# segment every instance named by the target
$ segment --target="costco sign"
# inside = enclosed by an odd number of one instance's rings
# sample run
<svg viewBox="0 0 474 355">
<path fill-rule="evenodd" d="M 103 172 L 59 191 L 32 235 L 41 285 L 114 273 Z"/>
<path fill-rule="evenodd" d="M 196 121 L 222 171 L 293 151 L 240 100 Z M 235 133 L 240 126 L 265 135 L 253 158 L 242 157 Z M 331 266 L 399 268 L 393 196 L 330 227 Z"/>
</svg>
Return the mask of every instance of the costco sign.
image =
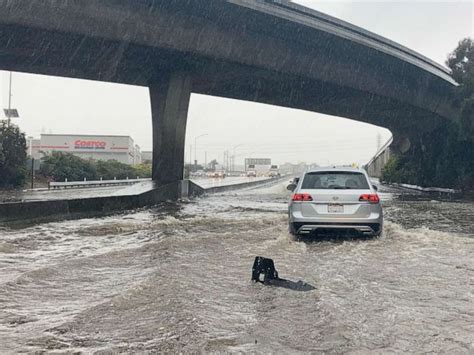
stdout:
<svg viewBox="0 0 474 355">
<path fill-rule="evenodd" d="M 79 139 L 74 142 L 74 148 L 77 149 L 105 149 L 106 145 L 106 141 L 92 140 L 83 140 Z"/>
</svg>

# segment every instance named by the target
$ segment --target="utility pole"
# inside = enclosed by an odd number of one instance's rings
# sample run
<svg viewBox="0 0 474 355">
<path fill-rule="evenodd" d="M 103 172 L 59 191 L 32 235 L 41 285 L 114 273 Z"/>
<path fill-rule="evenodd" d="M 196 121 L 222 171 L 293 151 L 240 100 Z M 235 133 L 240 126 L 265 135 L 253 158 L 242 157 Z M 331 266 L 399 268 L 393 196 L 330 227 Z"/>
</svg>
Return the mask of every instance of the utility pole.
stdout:
<svg viewBox="0 0 474 355">
<path fill-rule="evenodd" d="M 194 142 L 195 143 L 194 148 L 194 157 L 195 165 L 197 165 L 197 139 L 201 137 L 207 136 L 209 134 L 205 133 L 195 137 Z"/>
<path fill-rule="evenodd" d="M 31 161 L 31 189 L 35 188 L 34 187 L 34 166 L 35 160 L 32 156 Z"/>
<path fill-rule="evenodd" d="M 11 105 L 12 103 L 12 73 L 10 70 L 9 77 L 9 83 L 8 102 L 8 108 L 4 109 L 3 108 L 4 113 L 7 118 L 7 122 L 8 128 L 11 124 L 11 118 L 19 118 L 18 110 L 16 109 L 12 109 Z"/>
<path fill-rule="evenodd" d="M 10 70 L 9 75 L 9 86 L 8 103 L 8 109 L 7 122 L 8 126 L 10 126 L 11 120 L 11 107 L 12 89 L 12 73 Z"/>
<path fill-rule="evenodd" d="M 192 165 L 192 145 L 189 145 L 189 164 Z"/>
<path fill-rule="evenodd" d="M 238 147 L 242 147 L 244 145 L 242 144 L 237 144 L 239 145 L 235 145 L 233 148 L 232 166 L 232 170 L 235 171 L 235 162 L 236 154 L 236 150 Z"/>
</svg>

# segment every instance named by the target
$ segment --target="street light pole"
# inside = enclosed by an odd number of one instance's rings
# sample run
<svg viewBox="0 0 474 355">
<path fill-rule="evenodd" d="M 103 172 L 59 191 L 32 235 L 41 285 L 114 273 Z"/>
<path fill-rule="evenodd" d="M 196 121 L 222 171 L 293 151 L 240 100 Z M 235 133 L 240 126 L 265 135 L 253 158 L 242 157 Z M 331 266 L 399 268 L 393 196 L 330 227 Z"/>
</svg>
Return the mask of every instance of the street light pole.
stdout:
<svg viewBox="0 0 474 355">
<path fill-rule="evenodd" d="M 34 166 L 35 160 L 32 156 L 31 161 L 31 189 L 35 188 L 34 187 Z"/>
<path fill-rule="evenodd" d="M 207 136 L 209 134 L 205 133 L 200 135 L 196 137 L 195 136 L 194 143 L 195 143 L 194 146 L 194 158 L 195 168 L 197 168 L 197 139 L 201 137 Z"/>
<path fill-rule="evenodd" d="M 232 171 L 235 171 L 235 162 L 236 152 L 236 148 L 244 146 L 242 145 L 244 144 L 239 144 L 233 147 L 232 166 Z"/>
<path fill-rule="evenodd" d="M 7 120 L 8 126 L 10 126 L 11 118 L 11 107 L 12 89 L 12 73 L 10 70 L 9 75 L 9 86 L 8 103 L 8 117 L 7 115 L 8 122 Z"/>
<path fill-rule="evenodd" d="M 10 126 L 11 122 L 11 118 L 17 118 L 19 117 L 18 110 L 16 109 L 12 109 L 11 105 L 12 97 L 12 73 L 10 70 L 9 77 L 9 82 L 8 101 L 8 108 L 4 108 L 3 110 L 7 119 L 7 125 Z"/>
</svg>

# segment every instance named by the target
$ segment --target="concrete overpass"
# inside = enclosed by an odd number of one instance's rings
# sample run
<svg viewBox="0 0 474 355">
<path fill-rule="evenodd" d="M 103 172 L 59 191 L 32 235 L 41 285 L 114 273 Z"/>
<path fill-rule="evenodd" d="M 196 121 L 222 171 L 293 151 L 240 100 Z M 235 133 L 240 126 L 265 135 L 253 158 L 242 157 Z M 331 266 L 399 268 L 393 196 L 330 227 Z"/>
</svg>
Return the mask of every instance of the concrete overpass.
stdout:
<svg viewBox="0 0 474 355">
<path fill-rule="evenodd" d="M 435 126 L 437 122 L 453 117 L 455 113 L 449 102 L 450 92 L 455 83 L 446 69 L 423 56 L 394 42 L 332 17 L 283 0 L 14 0 L 0 0 L 0 69 L 24 72 L 148 86 L 150 90 L 153 122 L 153 179 L 160 184 L 166 184 L 183 178 L 184 142 L 189 99 L 192 92 L 284 106 L 350 118 L 387 127 L 394 133 L 395 149 L 399 146 L 406 148 L 411 135 Z M 300 128 L 295 121 L 295 135 Z"/>
<path fill-rule="evenodd" d="M 371 178 L 372 177 L 381 178 L 382 176 L 383 169 L 388 162 L 390 158 L 390 147 L 393 141 L 393 136 L 381 147 L 380 147 L 376 153 L 371 159 L 364 167 Z"/>
</svg>

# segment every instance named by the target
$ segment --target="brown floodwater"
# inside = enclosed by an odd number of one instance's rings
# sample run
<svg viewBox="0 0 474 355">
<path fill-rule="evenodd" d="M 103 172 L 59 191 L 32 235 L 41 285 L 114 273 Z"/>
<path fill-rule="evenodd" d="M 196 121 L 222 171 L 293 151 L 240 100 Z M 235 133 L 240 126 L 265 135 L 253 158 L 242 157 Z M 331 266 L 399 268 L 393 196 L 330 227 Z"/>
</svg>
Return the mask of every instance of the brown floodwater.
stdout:
<svg viewBox="0 0 474 355">
<path fill-rule="evenodd" d="M 474 204 L 470 202 L 409 193 L 389 188 L 382 188 L 381 195 L 385 213 L 385 226 L 382 238 L 372 239 L 290 241 L 287 230 L 287 192 L 284 184 L 207 196 L 195 200 L 164 204 L 156 207 L 113 216 L 58 222 L 13 229 L 0 229 L 0 353 L 44 351 L 58 353 L 81 351 L 86 352 L 228 351 L 237 352 L 326 352 L 330 353 L 405 352 L 465 353 L 474 348 Z M 250 283 L 252 262 L 256 254 L 273 258 L 281 277 L 294 281 L 302 280 L 316 288 L 305 292 Z"/>
</svg>

